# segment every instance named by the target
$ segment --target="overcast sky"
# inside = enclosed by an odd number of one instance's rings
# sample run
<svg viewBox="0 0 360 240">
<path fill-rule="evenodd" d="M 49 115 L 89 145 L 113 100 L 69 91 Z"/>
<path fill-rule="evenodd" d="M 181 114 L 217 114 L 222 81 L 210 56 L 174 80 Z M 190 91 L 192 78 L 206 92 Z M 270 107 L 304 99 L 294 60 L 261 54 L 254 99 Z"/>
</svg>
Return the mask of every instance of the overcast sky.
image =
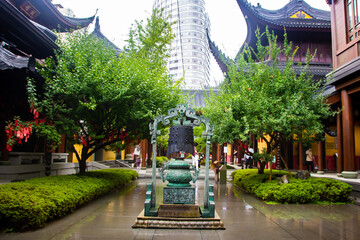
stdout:
<svg viewBox="0 0 360 240">
<path fill-rule="evenodd" d="M 136 20 L 146 19 L 150 15 L 152 8 L 153 0 L 61 0 L 53 0 L 53 3 L 60 3 L 63 7 L 72 9 L 77 17 L 89 17 L 95 14 L 96 10 L 98 9 L 97 15 L 100 19 L 101 32 L 111 41 L 121 48 L 124 46 L 124 42 L 127 38 L 130 26 Z M 211 24 L 211 35 L 212 39 L 220 48 L 224 52 L 233 59 L 243 43 L 246 36 L 246 25 L 242 14 L 236 0 L 205 0 L 205 8 L 209 16 Z M 263 8 L 270 9 L 277 9 L 281 8 L 289 2 L 289 0 L 247 0 L 253 5 L 260 3 Z M 324 0 L 306 0 L 307 3 L 316 8 L 326 10 L 331 10 Z M 221 77 L 222 75 L 220 70 L 212 58 L 212 81 Z"/>
</svg>

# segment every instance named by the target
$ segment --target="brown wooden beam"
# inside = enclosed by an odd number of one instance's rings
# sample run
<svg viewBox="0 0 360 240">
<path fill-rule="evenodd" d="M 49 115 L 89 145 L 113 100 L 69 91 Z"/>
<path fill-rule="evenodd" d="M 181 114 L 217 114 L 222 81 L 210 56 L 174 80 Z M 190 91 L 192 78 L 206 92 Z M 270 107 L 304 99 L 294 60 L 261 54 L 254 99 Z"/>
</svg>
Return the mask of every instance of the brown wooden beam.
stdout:
<svg viewBox="0 0 360 240">
<path fill-rule="evenodd" d="M 360 86 L 359 86 L 349 89 L 348 94 L 350 95 L 354 93 L 360 92 Z"/>
<path fill-rule="evenodd" d="M 357 78 L 353 78 L 344 82 L 344 83 L 337 85 L 335 89 L 337 90 L 341 90 L 345 88 L 345 87 L 349 87 L 351 85 L 358 83 L 360 81 L 360 77 L 355 77 Z M 348 94 L 350 94 L 349 91 Z"/>
<path fill-rule="evenodd" d="M 332 96 L 331 96 L 326 99 L 326 102 L 331 105 L 333 105 L 341 101 L 341 96 L 340 94 L 336 94 Z"/>
</svg>

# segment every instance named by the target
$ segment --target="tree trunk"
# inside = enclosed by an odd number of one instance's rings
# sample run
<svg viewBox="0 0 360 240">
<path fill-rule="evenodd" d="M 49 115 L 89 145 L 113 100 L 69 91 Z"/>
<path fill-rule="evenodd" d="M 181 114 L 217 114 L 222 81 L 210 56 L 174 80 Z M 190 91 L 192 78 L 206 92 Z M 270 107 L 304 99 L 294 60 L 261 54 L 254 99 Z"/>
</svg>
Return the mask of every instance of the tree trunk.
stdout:
<svg viewBox="0 0 360 240">
<path fill-rule="evenodd" d="M 89 157 L 88 152 L 89 149 L 88 148 L 83 146 L 81 154 L 81 159 L 79 159 L 79 172 L 80 174 L 84 174 L 86 171 L 86 161 Z"/>
<path fill-rule="evenodd" d="M 267 162 L 265 161 L 259 161 L 260 168 L 259 166 L 258 170 L 258 174 L 263 174 L 264 172 L 265 167 Z"/>
</svg>

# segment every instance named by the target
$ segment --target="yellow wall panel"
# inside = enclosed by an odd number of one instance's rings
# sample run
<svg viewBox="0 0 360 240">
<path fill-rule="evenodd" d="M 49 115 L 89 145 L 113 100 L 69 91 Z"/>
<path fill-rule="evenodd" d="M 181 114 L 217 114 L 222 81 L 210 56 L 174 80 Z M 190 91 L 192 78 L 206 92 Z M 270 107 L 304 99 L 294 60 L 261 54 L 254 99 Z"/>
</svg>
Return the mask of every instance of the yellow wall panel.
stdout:
<svg viewBox="0 0 360 240">
<path fill-rule="evenodd" d="M 75 144 L 74 147 L 78 154 L 81 155 L 82 147 L 82 145 L 80 144 Z M 77 159 L 75 153 L 72 153 L 72 162 L 76 163 L 77 162 L 79 161 Z M 93 161 L 93 157 L 91 155 L 87 160 L 87 162 Z M 91 150 L 92 149 L 88 150 L 91 151 Z"/>
<path fill-rule="evenodd" d="M 355 126 L 355 130 L 354 128 L 355 134 L 355 156 L 360 156 L 360 123 L 356 123 Z"/>
<path fill-rule="evenodd" d="M 112 151 L 107 151 L 103 150 L 103 161 L 111 160 L 115 160 L 116 156 L 116 153 Z"/>
</svg>

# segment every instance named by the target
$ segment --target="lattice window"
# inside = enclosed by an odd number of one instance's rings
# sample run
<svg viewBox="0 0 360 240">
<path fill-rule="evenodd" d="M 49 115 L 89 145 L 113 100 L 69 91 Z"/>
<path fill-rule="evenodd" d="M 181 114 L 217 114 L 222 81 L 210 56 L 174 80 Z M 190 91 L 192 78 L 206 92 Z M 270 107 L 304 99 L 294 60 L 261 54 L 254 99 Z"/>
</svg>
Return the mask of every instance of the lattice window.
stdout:
<svg viewBox="0 0 360 240">
<path fill-rule="evenodd" d="M 346 5 L 346 9 L 347 22 L 348 40 L 349 43 L 357 38 L 360 38 L 360 0 L 347 0 L 345 1 Z"/>
</svg>

